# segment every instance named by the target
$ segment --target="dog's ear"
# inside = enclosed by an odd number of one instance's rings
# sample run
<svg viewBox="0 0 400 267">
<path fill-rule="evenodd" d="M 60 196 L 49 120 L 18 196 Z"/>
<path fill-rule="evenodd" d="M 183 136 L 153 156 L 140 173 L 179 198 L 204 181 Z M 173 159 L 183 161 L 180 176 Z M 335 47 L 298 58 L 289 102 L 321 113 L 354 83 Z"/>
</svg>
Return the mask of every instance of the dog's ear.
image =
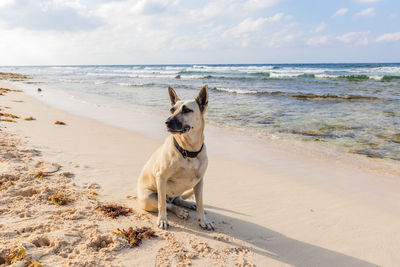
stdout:
<svg viewBox="0 0 400 267">
<path fill-rule="evenodd" d="M 170 99 L 171 105 L 172 106 L 174 106 L 177 101 L 179 101 L 179 98 L 173 88 L 169 87 L 168 86 L 168 91 Z"/>
<path fill-rule="evenodd" d="M 205 85 L 200 91 L 198 95 L 195 100 L 198 104 L 200 108 L 200 111 L 203 112 L 206 110 L 208 103 L 208 85 Z"/>
</svg>

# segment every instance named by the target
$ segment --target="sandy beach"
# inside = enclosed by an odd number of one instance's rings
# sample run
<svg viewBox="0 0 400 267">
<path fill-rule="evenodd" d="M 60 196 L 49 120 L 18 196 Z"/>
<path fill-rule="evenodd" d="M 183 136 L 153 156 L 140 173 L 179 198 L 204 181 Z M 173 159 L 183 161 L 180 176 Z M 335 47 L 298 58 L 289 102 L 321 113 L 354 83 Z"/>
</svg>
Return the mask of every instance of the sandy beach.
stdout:
<svg viewBox="0 0 400 267">
<path fill-rule="evenodd" d="M 395 163 L 348 154 L 334 154 L 283 141 L 260 142 L 257 138 L 241 138 L 221 137 L 228 129 L 209 128 L 205 139 L 210 153 L 204 192 L 206 213 L 216 226 L 216 232 L 203 231 L 198 225 L 194 211 L 188 220 L 181 220 L 172 214 L 168 216 L 171 226 L 167 232 L 156 228 L 156 214 L 140 211 L 135 200 L 137 180 L 142 167 L 152 153 L 161 143 L 163 139 L 108 125 L 83 116 L 78 116 L 50 106 L 23 92 L 9 91 L 0 96 L 0 112 L 17 115 L 16 122 L 0 121 L 0 176 L 0 266 L 6 266 L 10 263 L 10 252 L 23 251 L 22 256 L 16 260 L 13 266 L 26 266 L 36 262 L 47 266 L 210 266 L 399 266 L 400 259 L 400 166 Z M 130 227 L 150 227 L 158 237 L 143 240 L 139 247 L 131 247 L 124 237 L 113 232 Z M 96 208 L 109 202 L 133 209 L 128 215 L 110 219 Z M 57 206 L 48 199 L 59 191 L 72 200 L 65 205 Z M 0 88 L 18 89 L 2 81 Z M 50 176 L 34 177 L 39 171 Z M 67 125 L 55 125 L 54 121 L 62 121 Z M 31 116 L 36 120 L 23 120 Z"/>
</svg>

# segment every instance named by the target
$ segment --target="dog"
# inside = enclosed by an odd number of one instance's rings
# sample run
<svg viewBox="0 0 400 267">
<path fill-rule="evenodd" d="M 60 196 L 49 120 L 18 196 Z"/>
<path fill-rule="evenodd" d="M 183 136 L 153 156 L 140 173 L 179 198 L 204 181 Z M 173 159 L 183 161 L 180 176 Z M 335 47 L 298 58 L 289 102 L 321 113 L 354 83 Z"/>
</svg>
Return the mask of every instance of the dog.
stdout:
<svg viewBox="0 0 400 267">
<path fill-rule="evenodd" d="M 167 216 L 167 210 L 176 214 L 179 218 L 187 219 L 189 215 L 188 209 L 196 210 L 199 223 L 202 228 L 206 230 L 214 230 L 214 225 L 204 216 L 203 199 L 203 191 L 204 175 L 208 165 L 208 161 L 206 149 L 204 142 L 204 134 L 205 122 L 204 117 L 208 104 L 208 87 L 206 84 L 200 91 L 194 100 L 180 100 L 175 91 L 170 86 L 168 89 L 171 107 L 170 111 L 172 115 L 165 121 L 167 129 L 171 134 L 165 140 L 162 146 L 155 151 L 143 168 L 138 181 L 138 200 L 142 209 L 152 212 L 158 211 L 157 223 L 158 227 L 165 230 L 169 227 Z M 183 200 L 194 193 L 196 203 Z"/>
</svg>

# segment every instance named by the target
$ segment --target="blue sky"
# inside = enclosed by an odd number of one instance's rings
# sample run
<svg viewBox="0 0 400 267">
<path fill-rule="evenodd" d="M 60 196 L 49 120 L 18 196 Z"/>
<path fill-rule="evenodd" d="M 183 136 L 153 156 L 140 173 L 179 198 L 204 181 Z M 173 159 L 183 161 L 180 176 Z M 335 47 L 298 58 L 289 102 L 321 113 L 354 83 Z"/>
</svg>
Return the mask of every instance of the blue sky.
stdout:
<svg viewBox="0 0 400 267">
<path fill-rule="evenodd" d="M 74 64 L 123 64 L 258 63 L 367 62 L 400 62 L 400 0 L 340 0 L 336 1 L 264 0 L 217 0 L 213 1 L 193 0 L 121 0 L 117 1 L 95 0 L 0 0 L 0 65 L 51 65 Z"/>
</svg>

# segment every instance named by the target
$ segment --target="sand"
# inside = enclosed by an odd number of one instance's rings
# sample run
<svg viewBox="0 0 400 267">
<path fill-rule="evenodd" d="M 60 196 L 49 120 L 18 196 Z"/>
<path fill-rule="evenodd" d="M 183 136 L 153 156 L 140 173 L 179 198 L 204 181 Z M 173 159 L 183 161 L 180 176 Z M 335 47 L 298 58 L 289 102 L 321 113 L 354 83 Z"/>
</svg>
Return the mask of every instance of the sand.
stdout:
<svg viewBox="0 0 400 267">
<path fill-rule="evenodd" d="M 348 155 L 333 156 L 329 153 L 307 149 L 303 146 L 282 141 L 274 141 L 260 145 L 258 141 L 235 143 L 238 139 L 226 138 L 221 143 L 221 133 L 212 128 L 206 135 L 210 162 L 205 181 L 205 200 L 207 215 L 216 225 L 216 232 L 203 231 L 197 224 L 195 212 L 191 212 L 188 220 L 180 220 L 172 214 L 168 216 L 171 226 L 168 232 L 155 228 L 156 214 L 140 211 L 135 200 L 137 178 L 143 165 L 154 150 L 161 144 L 161 140 L 121 128 L 110 126 L 88 118 L 77 116 L 47 105 L 24 93 L 9 92 L 0 97 L 0 111 L 20 116 L 16 123 L 1 121 L 0 175 L 3 187 L 0 191 L 0 265 L 6 261 L 6 253 L 24 248 L 26 252 L 14 266 L 24 266 L 36 261 L 46 266 L 184 266 L 191 264 L 197 266 L 398 266 L 400 262 L 400 171 L 398 164 Z M 144 226 L 152 228 L 159 237 L 144 240 L 140 246 L 132 248 L 122 236 L 112 233 L 117 230 Z M 111 219 L 95 208 L 105 203 L 116 203 L 133 209 L 132 214 Z M 74 200 L 63 206 L 54 205 L 47 197 L 60 191 Z M 39 171 L 50 172 L 51 176 L 36 178 L 31 175 Z M 63 125 L 53 124 L 57 120 L 67 123 Z M 0 84 L 0 87 L 13 88 L 8 84 Z M 36 120 L 22 120 L 31 116 Z"/>
</svg>

